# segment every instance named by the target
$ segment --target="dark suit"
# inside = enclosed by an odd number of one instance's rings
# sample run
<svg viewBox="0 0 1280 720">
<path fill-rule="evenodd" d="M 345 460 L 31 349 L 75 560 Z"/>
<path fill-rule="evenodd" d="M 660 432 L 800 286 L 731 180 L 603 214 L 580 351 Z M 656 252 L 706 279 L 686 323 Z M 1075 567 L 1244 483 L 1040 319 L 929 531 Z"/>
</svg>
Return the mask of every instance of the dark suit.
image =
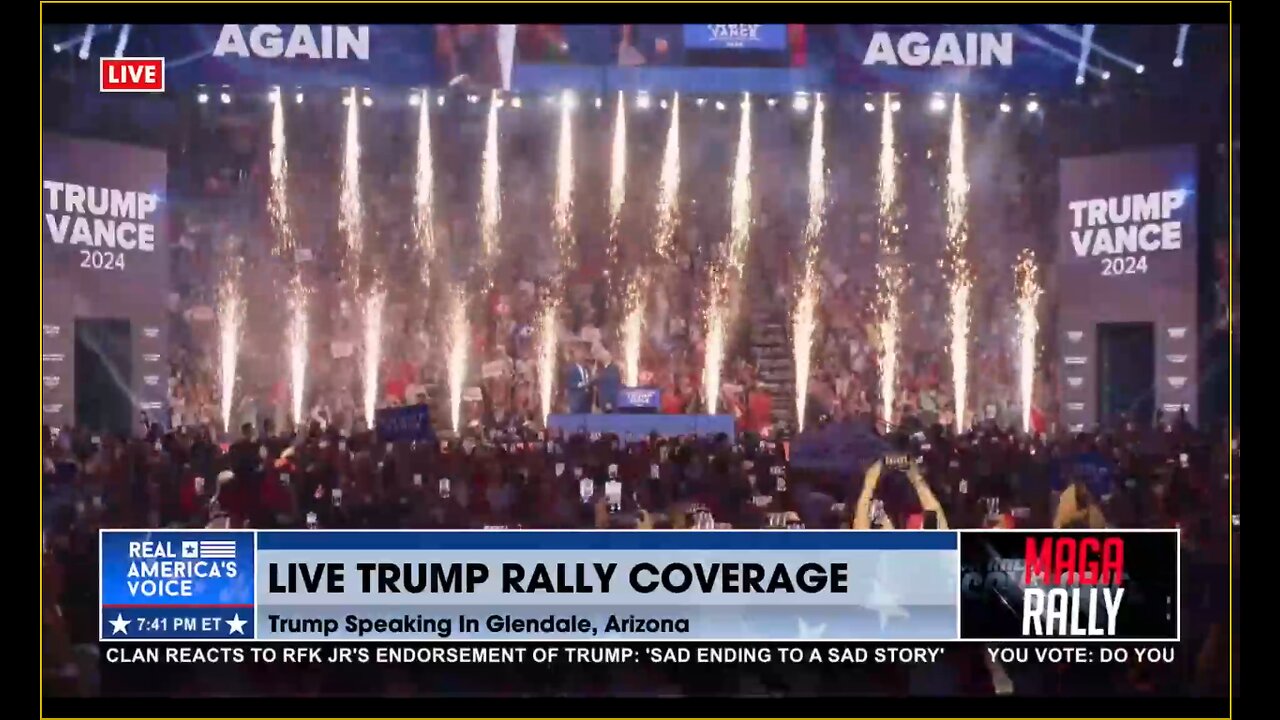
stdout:
<svg viewBox="0 0 1280 720">
<path fill-rule="evenodd" d="M 569 408 L 569 412 L 575 414 L 589 414 L 592 410 L 591 380 L 589 371 L 584 364 L 573 364 L 566 369 L 565 382 Z"/>
<path fill-rule="evenodd" d="M 616 364 L 610 363 L 599 372 L 597 382 L 598 404 L 603 412 L 610 413 L 616 412 L 617 398 L 622 387 L 622 381 L 619 368 Z"/>
</svg>

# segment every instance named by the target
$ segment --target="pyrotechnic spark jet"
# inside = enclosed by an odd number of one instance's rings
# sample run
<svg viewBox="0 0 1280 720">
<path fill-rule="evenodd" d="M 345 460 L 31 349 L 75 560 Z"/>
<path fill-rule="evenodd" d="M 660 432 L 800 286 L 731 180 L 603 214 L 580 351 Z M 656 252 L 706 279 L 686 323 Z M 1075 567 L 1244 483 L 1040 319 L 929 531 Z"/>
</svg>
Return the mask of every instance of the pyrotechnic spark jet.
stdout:
<svg viewBox="0 0 1280 720">
<path fill-rule="evenodd" d="M 300 426 L 304 417 L 305 384 L 309 350 L 308 290 L 299 274 L 295 273 L 290 282 L 287 298 L 289 316 L 288 323 L 288 356 L 289 362 L 292 417 L 294 423 Z"/>
<path fill-rule="evenodd" d="M 882 404 L 881 413 L 887 429 L 893 419 L 893 413 L 896 401 L 896 385 L 899 345 L 900 313 L 900 299 L 905 274 L 900 264 L 891 264 L 892 260 L 877 265 L 880 314 L 876 325 L 881 339 L 879 366 L 880 374 L 879 378 Z"/>
<path fill-rule="evenodd" d="M 627 385 L 633 387 L 639 385 L 639 363 L 643 336 L 645 301 L 644 283 L 638 276 L 632 280 L 626 289 L 625 306 L 625 316 L 622 329 L 624 364 L 624 380 Z"/>
<path fill-rule="evenodd" d="M 434 231 L 433 202 L 434 184 L 434 171 L 431 145 L 430 116 L 427 90 L 423 90 L 419 104 L 417 162 L 415 184 L 415 204 L 414 227 L 420 255 L 420 274 L 424 287 L 430 287 L 431 269 L 437 252 Z"/>
<path fill-rule="evenodd" d="M 751 187 L 750 183 L 751 155 L 750 94 L 743 94 L 738 144 L 731 186 L 731 204 L 730 233 L 723 262 L 712 267 L 708 299 L 706 344 L 703 379 L 703 392 L 709 414 L 714 414 L 717 409 L 728 328 L 734 313 L 732 302 L 733 291 L 744 275 L 751 225 Z"/>
<path fill-rule="evenodd" d="M 462 290 L 458 289 L 451 294 L 448 311 L 447 368 L 450 398 L 450 406 L 452 426 L 455 432 L 460 432 L 462 428 L 461 410 L 463 390 L 467 377 L 468 347 L 470 340 L 470 330 L 466 312 L 466 301 Z"/>
<path fill-rule="evenodd" d="M 731 190 L 731 229 L 728 260 L 734 281 L 741 281 L 744 274 L 751 229 L 751 200 L 752 136 L 750 120 L 750 95 L 745 93 L 741 106 L 741 115 L 738 144 Z"/>
<path fill-rule="evenodd" d="M 905 270 L 899 254 L 899 213 L 897 178 L 897 159 L 891 96 L 886 92 L 882 105 L 881 132 L 881 147 L 878 172 L 878 194 L 880 259 L 877 266 L 877 308 L 878 312 L 877 327 L 881 342 L 878 361 L 882 419 L 887 427 L 892 421 L 895 404 L 900 326 L 900 299 L 905 279 Z"/>
<path fill-rule="evenodd" d="M 339 227 L 346 241 L 346 255 L 344 261 L 344 269 L 350 278 L 357 277 L 363 251 L 364 217 L 360 185 L 360 172 L 361 150 L 359 132 L 359 104 L 354 87 L 351 92 L 351 100 L 348 105 L 344 149 L 344 159 L 341 179 Z"/>
<path fill-rule="evenodd" d="M 673 96 L 671 107 L 671 119 L 666 140 L 659 179 L 658 196 L 656 208 L 656 223 L 653 245 L 654 252 L 659 259 L 669 261 L 674 259 L 673 237 L 678 220 L 680 175 L 679 118 L 679 99 L 678 93 Z M 645 304 L 652 278 L 644 268 L 636 272 L 626 290 L 626 306 L 623 328 L 624 371 L 628 385 L 635 386 L 639 381 L 639 366 L 645 316 Z"/>
<path fill-rule="evenodd" d="M 483 152 L 481 174 L 482 183 L 479 213 L 484 265 L 490 272 L 497 260 L 500 249 L 501 198 L 498 129 L 498 103 L 497 90 L 492 93 L 488 115 L 486 144 Z"/>
<path fill-rule="evenodd" d="M 245 317 L 245 302 L 240 288 L 241 276 L 241 262 L 238 258 L 231 258 L 224 272 L 219 285 L 217 298 L 218 306 L 217 310 L 219 339 L 219 377 L 221 412 L 224 431 L 230 432 L 238 357 Z"/>
<path fill-rule="evenodd" d="M 611 174 L 609 204 L 609 238 L 608 253 L 609 265 L 612 269 L 617 258 L 621 215 L 626 193 L 627 153 L 626 102 L 621 90 L 618 94 L 617 110 L 615 118 L 611 162 Z"/>
<path fill-rule="evenodd" d="M 795 403 L 799 430 L 803 431 L 804 427 L 813 340 L 816 332 L 816 310 L 820 293 L 820 280 L 818 274 L 818 262 L 821 248 L 820 244 L 824 225 L 827 196 L 825 166 L 824 122 L 823 117 L 824 103 L 820 95 L 815 108 L 809 156 L 809 182 L 808 187 L 809 213 L 803 236 L 804 267 L 792 320 L 793 355 L 795 365 Z"/>
<path fill-rule="evenodd" d="M 560 101 L 561 113 L 560 118 L 555 197 L 553 207 L 553 234 L 559 258 L 561 274 L 567 272 L 573 264 L 573 245 L 574 159 L 573 155 L 572 120 L 573 105 L 571 91 L 564 91 Z"/>
<path fill-rule="evenodd" d="M 269 200 L 269 212 L 276 235 L 276 243 L 273 249 L 276 256 L 289 257 L 294 248 L 294 240 L 289 216 L 287 180 L 288 173 L 284 116 L 283 108 L 284 104 L 280 93 L 277 88 L 273 110 L 272 131 L 272 144 L 269 156 L 271 182 Z"/>
<path fill-rule="evenodd" d="M 557 325 L 558 302 L 549 296 L 538 319 L 538 362 L 537 367 L 542 415 L 545 428 L 553 405 L 558 346 Z"/>
<path fill-rule="evenodd" d="M 969 182 L 966 169 L 964 127 L 960 96 L 955 94 L 950 134 L 949 165 L 947 184 L 947 257 L 949 264 L 950 302 L 949 313 L 950 337 L 950 356 L 952 368 L 956 426 L 958 430 L 965 426 L 967 394 L 967 381 L 969 354 L 968 342 L 971 308 L 972 271 L 964 255 L 968 237 L 968 198 Z"/>
<path fill-rule="evenodd" d="M 1037 312 L 1038 303 L 1043 290 L 1038 279 L 1038 267 L 1033 250 L 1023 250 L 1014 267 L 1017 292 L 1019 359 L 1019 382 L 1023 428 L 1024 432 L 1031 432 L 1031 417 L 1037 356 L 1036 345 L 1039 326 Z"/>
<path fill-rule="evenodd" d="M 678 219 L 680 179 L 679 107 L 679 97 L 677 92 L 673 98 L 671 108 L 671 119 L 666 139 L 659 181 L 656 230 L 654 240 L 655 250 L 660 259 L 669 260 L 673 259 L 673 249 L 671 245 Z"/>
<path fill-rule="evenodd" d="M 386 298 L 386 291 L 376 282 L 368 289 L 363 301 L 363 340 L 361 362 L 364 418 L 372 426 L 379 390 L 379 372 L 381 361 L 383 333 L 383 314 Z"/>
<path fill-rule="evenodd" d="M 703 393 L 707 414 L 715 414 L 717 409 L 721 382 L 722 363 L 725 346 L 725 315 L 723 306 L 717 301 L 716 305 L 708 309 L 707 317 L 706 354 L 703 371 Z"/>
</svg>

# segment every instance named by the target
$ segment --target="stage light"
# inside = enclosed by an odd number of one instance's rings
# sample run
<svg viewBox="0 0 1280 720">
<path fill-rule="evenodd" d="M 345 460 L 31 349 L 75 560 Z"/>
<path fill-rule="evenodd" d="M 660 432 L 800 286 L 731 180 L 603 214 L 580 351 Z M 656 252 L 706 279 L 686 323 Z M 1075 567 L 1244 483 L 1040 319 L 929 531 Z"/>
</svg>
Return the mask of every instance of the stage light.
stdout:
<svg viewBox="0 0 1280 720">
<path fill-rule="evenodd" d="M 374 105 L 374 101 L 371 95 L 365 95 L 362 99 L 362 104 L 366 107 L 370 107 Z"/>
<path fill-rule="evenodd" d="M 418 107 L 421 102 L 421 96 L 419 91 L 412 91 L 408 99 L 408 102 L 411 107 Z"/>
<path fill-rule="evenodd" d="M 1002 113 L 1008 113 L 1012 111 L 1012 106 L 1007 101 L 1003 101 L 999 104 L 999 108 Z"/>
<path fill-rule="evenodd" d="M 1085 84 L 1085 77 L 1082 75 L 1077 75 L 1075 79 L 1075 83 L 1077 86 L 1081 86 Z"/>
<path fill-rule="evenodd" d="M 874 103 L 870 101 L 866 101 L 864 104 L 864 110 L 869 113 L 875 112 L 876 108 Z"/>
<path fill-rule="evenodd" d="M 494 103 L 495 107 L 501 108 L 505 106 L 506 102 L 503 98 L 495 98 Z"/>
<path fill-rule="evenodd" d="M 603 104 L 603 98 L 597 97 L 594 102 L 594 106 L 598 109 L 602 108 Z M 568 99 L 568 95 L 566 95 L 566 100 Z"/>
<path fill-rule="evenodd" d="M 669 105 L 667 99 L 663 99 L 658 102 L 660 103 L 659 104 L 660 108 L 664 110 L 668 109 Z"/>
<path fill-rule="evenodd" d="M 717 100 L 715 103 L 716 110 L 721 111 L 725 110 L 726 106 L 722 101 Z"/>
<path fill-rule="evenodd" d="M 206 104 L 209 99 L 208 93 L 201 91 L 203 92 L 198 93 L 196 97 L 198 104 Z"/>
<path fill-rule="evenodd" d="M 472 94 L 467 97 L 468 103 L 475 104 L 479 102 L 479 95 Z"/>
<path fill-rule="evenodd" d="M 706 99 L 701 97 L 696 99 L 696 105 L 700 108 L 704 106 L 706 102 Z"/>
<path fill-rule="evenodd" d="M 302 92 L 298 91 L 295 95 L 295 104 L 302 104 L 304 100 L 304 96 Z"/>
<path fill-rule="evenodd" d="M 1183 64 L 1187 37 L 1189 30 L 1189 24 L 1180 24 L 1173 66 L 1179 69 Z"/>
<path fill-rule="evenodd" d="M 1026 111 L 1029 113 L 1037 113 L 1040 109 L 1040 105 L 1036 99 L 1030 99 L 1026 104 Z"/>
<path fill-rule="evenodd" d="M 232 100 L 230 93 L 223 91 L 220 96 L 220 101 L 224 104 L 230 104 Z"/>
<path fill-rule="evenodd" d="M 274 103 L 279 102 L 281 97 L 279 88 L 274 88 L 269 91 L 268 98 L 270 102 Z"/>
<path fill-rule="evenodd" d="M 945 99 L 939 95 L 935 95 L 930 99 L 929 110 L 935 113 L 942 113 L 946 108 L 947 104 Z"/>
<path fill-rule="evenodd" d="M 768 97 L 767 102 L 768 107 L 775 107 L 777 104 L 777 99 L 775 98 L 769 98 Z"/>
<path fill-rule="evenodd" d="M 1143 74 L 1145 71 L 1145 66 L 1140 64 L 1134 67 L 1135 73 L 1139 74 Z"/>
<path fill-rule="evenodd" d="M 437 96 L 437 105 L 441 107 L 445 105 L 446 100 L 445 95 L 441 94 L 441 95 Z"/>
<path fill-rule="evenodd" d="M 1179 57 L 1175 57 L 1173 61 L 1173 67 L 1178 68 L 1182 67 L 1183 63 L 1183 58 Z"/>
<path fill-rule="evenodd" d="M 514 97 L 511 101 L 512 107 L 518 109 L 522 107 L 522 100 L 518 97 Z"/>
<path fill-rule="evenodd" d="M 352 97 L 349 93 L 342 98 L 342 106 L 350 106 L 352 101 Z"/>
<path fill-rule="evenodd" d="M 891 102 L 890 107 L 891 112 L 898 112 L 901 108 L 901 102 L 896 99 Z"/>
<path fill-rule="evenodd" d="M 1111 74 L 1109 70 L 1101 72 L 1101 77 L 1105 82 L 1105 80 L 1109 80 L 1111 76 Z"/>
<path fill-rule="evenodd" d="M 794 99 L 792 105 L 793 109 L 799 112 L 806 112 L 809 107 L 809 99 L 807 95 L 803 94 L 797 94 Z"/>
</svg>

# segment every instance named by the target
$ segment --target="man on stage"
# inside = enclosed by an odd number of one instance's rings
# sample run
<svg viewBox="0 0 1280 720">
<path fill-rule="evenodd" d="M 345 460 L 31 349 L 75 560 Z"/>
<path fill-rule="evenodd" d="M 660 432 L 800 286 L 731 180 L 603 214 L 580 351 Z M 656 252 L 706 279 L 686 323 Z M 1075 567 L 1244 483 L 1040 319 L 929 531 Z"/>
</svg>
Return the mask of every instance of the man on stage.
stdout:
<svg viewBox="0 0 1280 720">
<path fill-rule="evenodd" d="M 573 348 L 573 363 L 568 367 L 565 382 L 569 410 L 570 414 L 590 414 L 592 410 L 592 379 L 587 365 L 588 357 L 585 345 L 579 344 Z"/>
</svg>

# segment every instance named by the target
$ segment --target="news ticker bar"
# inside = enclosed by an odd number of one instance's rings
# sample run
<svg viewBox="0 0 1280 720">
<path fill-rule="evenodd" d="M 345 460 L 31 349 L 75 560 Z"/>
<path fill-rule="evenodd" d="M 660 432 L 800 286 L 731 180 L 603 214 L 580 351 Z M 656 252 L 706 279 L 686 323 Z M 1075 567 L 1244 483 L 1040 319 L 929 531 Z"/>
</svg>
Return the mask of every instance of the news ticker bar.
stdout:
<svg viewBox="0 0 1280 720">
<path fill-rule="evenodd" d="M 254 641 L 246 643 L 119 642 L 105 641 L 99 654 L 105 664 L 118 666 L 234 664 L 307 665 L 497 665 L 624 666 L 633 664 L 670 665 L 927 665 L 941 662 L 950 654 L 978 651 L 993 663 L 1103 664 L 1114 663 L 1174 663 L 1181 648 L 1175 643 L 1108 642 L 1077 645 L 961 642 L 957 643 L 861 643 L 814 641 L 787 643 L 747 642 L 677 642 L 511 643 L 480 642 L 434 643 L 403 642 L 281 643 Z"/>
<path fill-rule="evenodd" d="M 1178 640 L 1178 531 L 500 531 L 101 531 L 101 640 L 275 641 L 624 641 L 852 641 L 875 642 L 986 640 Z"/>
</svg>

